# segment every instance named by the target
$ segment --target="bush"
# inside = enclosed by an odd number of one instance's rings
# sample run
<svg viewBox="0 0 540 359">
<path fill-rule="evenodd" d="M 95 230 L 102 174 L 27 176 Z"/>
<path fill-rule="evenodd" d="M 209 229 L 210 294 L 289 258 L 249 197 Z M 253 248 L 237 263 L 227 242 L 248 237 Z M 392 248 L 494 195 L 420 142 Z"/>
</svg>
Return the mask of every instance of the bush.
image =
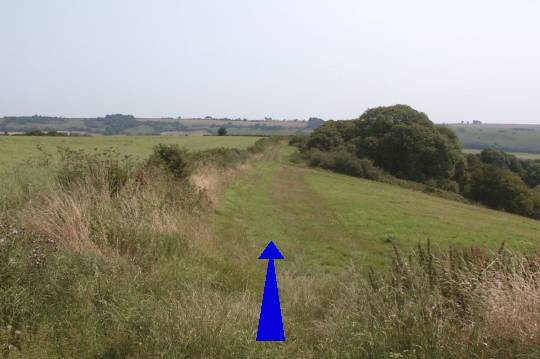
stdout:
<svg viewBox="0 0 540 359">
<path fill-rule="evenodd" d="M 247 148 L 247 151 L 253 154 L 261 153 L 264 152 L 268 145 L 276 144 L 283 140 L 283 138 L 279 136 L 274 136 L 270 137 L 264 137 L 256 141 L 254 144 Z"/>
<path fill-rule="evenodd" d="M 482 165 L 472 173 L 471 178 L 470 191 L 467 195 L 471 198 L 492 208 L 505 210 L 509 212 L 529 216 L 533 215 L 535 203 L 534 202 L 533 193 L 518 176 L 514 174 L 509 170 L 501 168 L 495 165 Z"/>
<path fill-rule="evenodd" d="M 534 188 L 534 187 L 538 188 L 540 185 L 540 163 L 536 162 L 528 161 L 530 162 L 527 162 L 526 170 L 526 174 L 524 178 L 524 182 L 528 184 L 529 186 Z"/>
<path fill-rule="evenodd" d="M 536 189 L 534 194 L 533 197 L 533 201 L 534 205 L 533 206 L 533 210 L 532 217 L 536 219 L 540 219 L 540 189 Z"/>
<path fill-rule="evenodd" d="M 317 149 L 323 151 L 330 151 L 336 148 L 344 145 L 344 141 L 339 131 L 336 126 L 335 122 L 329 120 L 329 122 L 314 130 L 307 140 L 307 149 Z"/>
<path fill-rule="evenodd" d="M 223 127 L 221 127 L 217 130 L 219 131 L 217 132 L 219 136 L 223 136 L 227 135 L 227 129 Z"/>
<path fill-rule="evenodd" d="M 293 135 L 289 140 L 289 145 L 297 147 L 301 149 L 305 147 L 306 147 L 308 138 L 308 136 L 304 135 Z"/>
<path fill-rule="evenodd" d="M 158 144 L 154 147 L 153 152 L 148 160 L 148 164 L 165 169 L 177 179 L 183 179 L 188 177 L 192 169 L 190 165 L 191 156 L 187 150 L 181 148 L 177 145 Z"/>
<path fill-rule="evenodd" d="M 246 161 L 248 157 L 248 152 L 245 150 L 241 150 L 234 148 L 216 148 L 203 151 L 197 152 L 192 155 L 193 166 L 197 168 L 204 165 L 211 164 L 224 168 L 226 168 L 242 162 Z"/>
<path fill-rule="evenodd" d="M 345 150 L 340 150 L 329 152 L 324 152 L 317 149 L 312 149 L 309 154 L 308 161 L 310 165 L 332 170 L 339 173 L 347 174 L 352 176 L 373 179 L 380 179 L 383 175 L 383 171 L 379 170 L 369 159 L 359 159 L 353 154 Z"/>
</svg>

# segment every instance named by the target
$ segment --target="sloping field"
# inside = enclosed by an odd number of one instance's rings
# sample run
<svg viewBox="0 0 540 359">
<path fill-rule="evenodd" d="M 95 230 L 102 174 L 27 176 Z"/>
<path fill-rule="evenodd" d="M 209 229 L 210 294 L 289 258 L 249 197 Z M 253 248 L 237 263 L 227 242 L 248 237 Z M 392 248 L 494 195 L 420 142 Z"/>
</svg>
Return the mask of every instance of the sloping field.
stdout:
<svg viewBox="0 0 540 359">
<path fill-rule="evenodd" d="M 260 163 L 255 171 L 241 179 L 224 195 L 222 222 L 239 227 L 244 236 L 242 241 L 253 248 L 253 255 L 269 241 L 273 240 L 282 248 L 287 261 L 287 268 L 302 271 L 323 271 L 346 267 L 351 261 L 367 265 L 378 265 L 386 262 L 392 250 L 392 243 L 405 250 L 430 239 L 433 244 L 446 248 L 451 245 L 475 246 L 496 249 L 503 244 L 510 248 L 529 251 L 540 248 L 540 222 L 530 219 L 463 203 L 448 200 L 392 185 L 292 165 L 283 160 Z"/>
</svg>

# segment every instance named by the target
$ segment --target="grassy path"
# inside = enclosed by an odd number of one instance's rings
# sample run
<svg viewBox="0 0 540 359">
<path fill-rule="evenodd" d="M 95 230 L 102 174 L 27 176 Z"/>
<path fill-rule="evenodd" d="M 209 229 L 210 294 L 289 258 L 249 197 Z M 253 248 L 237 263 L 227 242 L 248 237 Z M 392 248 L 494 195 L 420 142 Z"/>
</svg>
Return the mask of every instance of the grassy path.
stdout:
<svg viewBox="0 0 540 359">
<path fill-rule="evenodd" d="M 252 258 L 256 258 L 265 245 L 271 240 L 277 244 L 288 261 L 288 271 L 295 272 L 310 273 L 332 271 L 348 264 L 354 258 L 350 238 L 342 231 L 339 219 L 327 203 L 326 199 L 311 187 L 307 181 L 307 176 L 311 170 L 290 165 L 281 160 L 260 162 L 254 171 L 236 182 L 226 193 L 220 215 L 220 223 L 224 228 L 229 227 L 225 232 L 226 239 L 237 242 L 236 250 L 242 246 Z M 284 156 L 284 149 L 281 150 L 280 157 Z"/>
</svg>

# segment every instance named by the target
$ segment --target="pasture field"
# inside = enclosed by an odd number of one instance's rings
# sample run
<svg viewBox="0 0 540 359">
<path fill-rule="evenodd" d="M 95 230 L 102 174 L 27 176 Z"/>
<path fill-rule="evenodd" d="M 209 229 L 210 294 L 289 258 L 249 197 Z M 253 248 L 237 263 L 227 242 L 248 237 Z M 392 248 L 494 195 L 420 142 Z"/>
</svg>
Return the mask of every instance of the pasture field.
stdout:
<svg viewBox="0 0 540 359">
<path fill-rule="evenodd" d="M 466 125 L 460 124 L 446 125 L 453 129 L 456 133 L 464 148 L 473 149 L 481 149 L 490 147 L 500 149 L 509 152 L 536 153 L 540 153 L 540 125 L 494 124 Z"/>
<path fill-rule="evenodd" d="M 533 160 L 540 159 L 540 153 L 534 153 L 514 152 L 505 152 L 507 153 L 521 159 L 531 159 Z M 464 149 L 463 152 L 465 153 L 469 153 L 476 154 L 481 152 L 483 150 L 477 149 Z"/>
<path fill-rule="evenodd" d="M 182 147 L 195 151 L 218 147 L 239 148 L 245 148 L 254 143 L 259 138 L 244 136 L 123 136 L 106 136 L 70 137 L 24 136 L 0 136 L 0 169 L 6 169 L 22 161 L 30 160 L 35 156 L 39 155 L 38 146 L 47 152 L 54 154 L 58 147 L 67 147 L 92 151 L 96 149 L 101 150 L 112 147 L 117 148 L 121 153 L 144 159 L 152 152 L 152 147 L 159 143 L 170 144 L 177 144 Z"/>
</svg>

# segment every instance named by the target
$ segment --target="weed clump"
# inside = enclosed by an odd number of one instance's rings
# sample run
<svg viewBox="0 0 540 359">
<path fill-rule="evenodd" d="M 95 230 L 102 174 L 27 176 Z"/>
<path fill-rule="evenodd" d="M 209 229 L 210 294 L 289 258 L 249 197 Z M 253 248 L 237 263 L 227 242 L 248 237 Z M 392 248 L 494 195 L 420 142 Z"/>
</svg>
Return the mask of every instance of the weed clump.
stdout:
<svg viewBox="0 0 540 359">
<path fill-rule="evenodd" d="M 537 257 L 528 257 L 502 249 L 495 254 L 477 248 L 451 249 L 445 252 L 432 250 L 428 242 L 427 246 L 418 246 L 417 250 L 404 257 L 399 251 L 395 250 L 391 271 L 386 273 L 369 272 L 367 278 L 354 270 L 347 275 L 355 280 L 342 288 L 346 292 L 334 304 L 332 311 L 327 318 L 327 327 L 338 327 L 339 332 L 332 339 L 331 347 L 341 347 L 344 352 L 361 357 L 382 357 L 390 354 L 402 358 L 460 358 L 513 357 L 536 358 L 540 353 L 540 263 Z"/>
<path fill-rule="evenodd" d="M 159 144 L 154 147 L 152 154 L 148 160 L 148 164 L 154 166 L 164 169 L 173 175 L 176 179 L 183 179 L 188 177 L 192 170 L 191 159 L 192 155 L 186 150 L 181 148 L 175 144 L 173 145 Z"/>
<path fill-rule="evenodd" d="M 117 149 L 111 148 L 100 152 L 88 153 L 82 150 L 78 150 L 67 147 L 62 147 L 58 149 L 59 155 L 59 165 L 56 171 L 55 179 L 60 186 L 66 189 L 70 189 L 83 184 L 108 191 L 112 195 L 116 195 L 125 186 L 135 169 L 135 164 L 133 159 L 128 155 L 120 155 Z"/>
<path fill-rule="evenodd" d="M 359 158 L 349 152 L 344 150 L 340 150 L 329 152 L 324 152 L 317 149 L 312 149 L 308 155 L 308 163 L 312 166 L 319 167 L 340 173 L 363 178 L 378 180 L 384 176 L 384 171 L 374 166 L 373 162 L 365 158 Z"/>
</svg>

